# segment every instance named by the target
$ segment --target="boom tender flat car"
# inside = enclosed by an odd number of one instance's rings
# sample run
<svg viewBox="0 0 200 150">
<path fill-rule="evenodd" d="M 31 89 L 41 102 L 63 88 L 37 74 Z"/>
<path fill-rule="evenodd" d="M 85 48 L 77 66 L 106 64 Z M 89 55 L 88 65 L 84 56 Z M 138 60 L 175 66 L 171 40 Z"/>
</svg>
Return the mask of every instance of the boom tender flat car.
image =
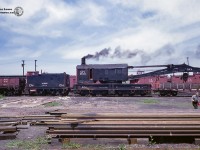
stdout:
<svg viewBox="0 0 200 150">
<path fill-rule="evenodd" d="M 152 91 L 157 93 L 161 96 L 175 96 L 179 93 L 192 94 L 196 93 L 195 92 L 200 90 L 200 76 L 199 71 L 200 73 L 200 68 L 194 67 L 185 64 L 173 65 L 175 64 L 172 64 L 168 65 L 164 65 L 144 66 L 136 66 L 131 68 L 135 68 L 154 67 L 166 67 L 166 68 L 147 73 L 145 73 L 137 75 L 133 75 L 129 76 L 129 79 L 132 84 L 144 84 L 144 83 L 153 85 L 152 86 Z M 182 73 L 182 75 L 175 75 L 174 74 L 178 72 L 178 73 Z M 167 74 L 172 74 L 173 72 L 173 75 L 170 76 L 164 75 Z M 189 75 L 189 72 L 193 72 L 193 75 Z"/>
</svg>

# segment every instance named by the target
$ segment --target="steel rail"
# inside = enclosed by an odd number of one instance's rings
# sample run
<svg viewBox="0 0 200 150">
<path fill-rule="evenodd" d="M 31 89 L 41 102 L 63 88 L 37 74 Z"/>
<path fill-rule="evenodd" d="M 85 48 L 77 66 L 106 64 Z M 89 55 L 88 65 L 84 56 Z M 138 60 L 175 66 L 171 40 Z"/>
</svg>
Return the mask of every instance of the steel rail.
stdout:
<svg viewBox="0 0 200 150">
<path fill-rule="evenodd" d="M 17 127 L 15 126 L 8 126 L 4 127 L 0 127 L 0 132 L 3 132 L 1 131 L 6 132 L 16 132 L 17 131 Z"/>
<path fill-rule="evenodd" d="M 132 138 L 141 138 L 158 137 L 174 137 L 172 136 L 177 137 L 194 137 L 199 138 L 200 136 L 200 134 L 188 134 L 190 133 L 186 134 L 169 134 L 171 133 L 162 134 L 156 133 L 158 134 L 58 134 L 57 133 L 56 138 L 129 138 L 127 139 Z"/>
<path fill-rule="evenodd" d="M 50 125 L 49 130 L 72 130 L 70 129 L 77 130 L 145 130 L 143 129 L 148 130 L 156 130 L 154 129 L 161 130 L 171 130 L 169 129 L 178 130 L 200 130 L 200 126 L 82 126 L 74 127 L 74 128 L 70 126 L 66 127 L 67 126 L 55 127 L 51 127 Z"/>
<path fill-rule="evenodd" d="M 60 122 L 62 121 L 54 122 L 43 122 L 37 121 L 39 122 L 31 122 L 30 125 L 41 126 L 64 126 L 62 125 L 68 126 L 72 126 L 77 127 L 75 126 L 91 125 L 95 126 L 94 125 L 98 126 L 102 125 L 121 126 L 127 125 L 125 126 L 134 126 L 138 125 L 142 126 L 159 125 L 167 125 L 165 126 L 173 125 L 177 125 L 181 126 L 188 125 L 195 126 L 200 125 L 200 121 L 169 121 L 165 122 L 161 121 L 157 121 L 151 122 L 153 121 L 140 122 L 142 121 L 136 122 L 88 122 L 84 123 L 80 122 Z"/>
<path fill-rule="evenodd" d="M 89 120 L 96 121 L 200 121 L 200 118 L 134 118 L 136 119 L 132 118 L 128 119 L 124 118 L 126 119 L 123 118 L 119 119 L 121 118 L 117 119 L 113 119 L 109 118 L 111 119 L 107 119 L 101 118 L 103 119 L 96 118 L 98 119 L 61 119 L 61 121 L 88 121 L 86 120 L 91 121 Z"/>
<path fill-rule="evenodd" d="M 75 134 L 73 135 L 80 134 L 148 134 L 146 133 L 151 134 L 157 134 L 155 133 L 162 134 L 183 134 L 181 135 L 186 134 L 199 134 L 200 136 L 200 130 L 176 130 L 170 129 L 172 130 L 159 130 L 153 129 L 155 130 L 47 130 L 46 133 L 53 134 Z"/>
<path fill-rule="evenodd" d="M 118 118 L 122 119 L 133 118 L 200 118 L 200 114 L 194 113 L 196 114 L 192 113 L 191 114 L 185 113 L 179 114 L 175 113 L 169 114 L 157 114 L 153 113 L 149 114 L 145 113 L 136 113 L 132 114 L 124 113 L 125 114 L 121 113 L 104 113 L 88 114 L 82 114 L 74 113 L 72 114 L 68 113 L 70 114 L 65 114 L 61 115 L 61 118 L 78 118 L 76 119 L 85 118 L 83 119 L 88 118 L 93 118 L 97 119 L 102 118 L 109 118 L 114 119 Z"/>
<path fill-rule="evenodd" d="M 1 124 L 0 122 L 0 126 L 6 126 L 13 125 L 17 125 L 21 123 L 19 122 L 2 122 Z"/>
<path fill-rule="evenodd" d="M 0 140 L 14 139 L 16 138 L 16 134 L 14 133 L 10 133 L 8 134 L 0 134 Z"/>
</svg>

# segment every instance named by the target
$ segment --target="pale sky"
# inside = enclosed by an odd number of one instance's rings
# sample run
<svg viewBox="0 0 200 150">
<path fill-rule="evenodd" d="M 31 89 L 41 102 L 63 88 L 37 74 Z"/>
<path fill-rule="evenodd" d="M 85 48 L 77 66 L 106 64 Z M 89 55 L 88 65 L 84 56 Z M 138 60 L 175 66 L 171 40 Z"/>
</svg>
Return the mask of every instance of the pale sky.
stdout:
<svg viewBox="0 0 200 150">
<path fill-rule="evenodd" d="M 87 64 L 120 63 L 126 63 L 129 65 L 152 65 L 177 64 L 187 63 L 187 57 L 189 57 L 190 65 L 200 67 L 199 61 L 200 55 L 200 0 L 0 0 L 0 9 L 9 8 L 13 9 L 19 6 L 23 8 L 24 12 L 22 16 L 17 16 L 13 14 L 6 14 L 0 13 L 0 75 L 17 74 L 22 74 L 22 68 L 21 66 L 22 60 L 25 60 L 25 71 L 29 71 L 34 70 L 34 60 L 37 60 L 37 70 L 41 70 L 51 73 L 58 73 L 65 72 L 72 75 L 76 73 L 76 65 L 79 65 L 82 57 L 88 54 L 95 54 L 102 50 L 109 49 L 109 54 L 105 57 L 99 57 L 99 60 L 93 59 L 86 60 Z M 120 56 L 115 55 L 116 49 L 121 54 Z M 128 57 L 128 53 L 135 54 Z"/>
</svg>

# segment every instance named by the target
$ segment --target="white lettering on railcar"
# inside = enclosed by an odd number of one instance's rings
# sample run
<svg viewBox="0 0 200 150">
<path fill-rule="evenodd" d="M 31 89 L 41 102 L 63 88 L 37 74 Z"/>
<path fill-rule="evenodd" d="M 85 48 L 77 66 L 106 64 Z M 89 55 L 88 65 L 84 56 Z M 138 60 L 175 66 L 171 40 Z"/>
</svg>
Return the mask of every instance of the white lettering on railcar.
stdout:
<svg viewBox="0 0 200 150">
<path fill-rule="evenodd" d="M 49 84 L 47 82 L 43 82 L 42 85 L 44 85 Z"/>
<path fill-rule="evenodd" d="M 33 84 L 29 84 L 29 87 L 33 87 L 34 85 Z"/>
<path fill-rule="evenodd" d="M 149 82 L 153 82 L 153 79 L 149 79 Z"/>
<path fill-rule="evenodd" d="M 85 70 L 80 70 L 80 75 L 86 75 L 86 74 Z"/>
<path fill-rule="evenodd" d="M 64 84 L 59 84 L 59 87 L 64 87 Z"/>
</svg>

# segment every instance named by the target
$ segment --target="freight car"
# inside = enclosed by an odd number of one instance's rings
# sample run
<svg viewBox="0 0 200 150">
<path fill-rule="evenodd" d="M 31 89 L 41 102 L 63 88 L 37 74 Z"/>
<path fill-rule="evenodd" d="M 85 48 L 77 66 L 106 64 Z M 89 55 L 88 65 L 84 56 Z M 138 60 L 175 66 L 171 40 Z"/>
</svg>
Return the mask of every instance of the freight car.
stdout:
<svg viewBox="0 0 200 150">
<path fill-rule="evenodd" d="M 70 82 L 69 75 L 65 73 L 47 73 L 39 74 L 39 72 L 28 72 L 27 74 L 26 81 L 27 79 L 26 88 L 26 92 L 30 95 L 63 95 L 68 95 L 68 94 L 70 90 Z"/>
<path fill-rule="evenodd" d="M 70 75 L 70 91 L 73 92 L 73 88 L 74 86 L 77 82 L 77 80 L 76 75 Z"/>
<path fill-rule="evenodd" d="M 200 84 L 198 83 L 194 84 L 196 83 L 163 83 L 159 85 L 159 88 L 154 90 L 154 92 L 159 92 L 160 96 L 175 96 L 179 93 L 186 95 L 190 95 L 195 93 L 200 90 Z"/>
<path fill-rule="evenodd" d="M 23 93 L 25 86 L 25 77 L 23 76 L 0 76 L 0 94 L 8 96 L 19 95 L 21 95 Z"/>
<path fill-rule="evenodd" d="M 98 95 L 106 96 L 111 95 L 115 96 L 115 95 L 119 96 L 128 95 L 130 96 L 139 95 L 143 96 L 152 94 L 151 93 L 151 85 L 149 84 L 145 84 L 137 85 L 124 83 L 128 80 L 128 72 L 129 66 L 126 64 L 86 64 L 85 61 L 85 57 L 83 57 L 81 63 L 81 65 L 77 65 L 76 70 L 77 68 L 77 84 L 74 85 L 74 89 L 73 90 L 75 94 L 78 94 L 82 96 L 89 95 L 95 96 Z"/>
<path fill-rule="evenodd" d="M 192 75 L 188 75 L 188 77 L 186 81 L 183 81 L 183 77 L 180 75 L 173 75 L 169 76 L 167 80 L 169 82 L 163 82 L 159 80 L 157 82 L 157 89 L 156 87 L 153 89 L 156 93 L 157 91 L 159 92 L 161 96 L 168 96 L 170 95 L 175 96 L 179 93 L 187 95 L 195 94 L 194 93 L 200 90 L 200 75 L 199 73 L 195 73 Z"/>
<path fill-rule="evenodd" d="M 173 65 L 165 66 L 168 68 L 160 70 L 157 70 L 153 72 L 145 73 L 137 75 L 133 75 L 129 77 L 130 79 L 130 83 L 135 84 L 151 84 L 152 86 L 152 91 L 153 93 L 157 93 L 161 96 L 175 96 L 179 93 L 187 95 L 190 95 L 200 90 L 200 74 L 197 72 L 200 72 L 200 68 L 190 66 L 185 64 L 180 64 L 182 65 Z M 175 75 L 176 72 L 182 72 L 182 75 Z M 173 73 L 173 75 L 168 76 L 162 74 L 170 74 L 168 73 Z M 193 72 L 193 75 L 189 75 L 189 72 Z"/>
</svg>

